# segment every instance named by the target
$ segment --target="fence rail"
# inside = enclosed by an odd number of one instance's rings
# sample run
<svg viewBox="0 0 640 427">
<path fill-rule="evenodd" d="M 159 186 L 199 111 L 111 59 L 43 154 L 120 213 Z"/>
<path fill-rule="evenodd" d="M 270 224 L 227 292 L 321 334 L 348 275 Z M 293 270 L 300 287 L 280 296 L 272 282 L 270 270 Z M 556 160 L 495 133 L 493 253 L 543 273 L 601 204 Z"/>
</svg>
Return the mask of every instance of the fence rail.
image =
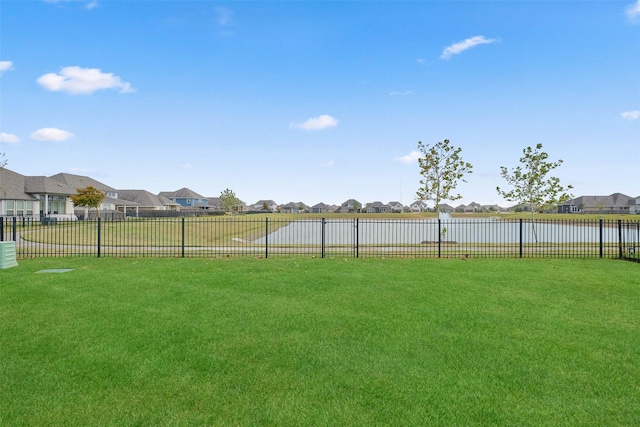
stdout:
<svg viewBox="0 0 640 427">
<path fill-rule="evenodd" d="M 16 252 L 19 257 L 84 256 L 105 257 L 268 257 L 278 256 L 339 257 L 561 257 L 572 258 L 581 257 L 620 258 L 640 261 L 640 222 L 616 220 L 521 220 L 481 219 L 373 219 L 359 218 L 337 219 L 299 219 L 206 217 L 186 218 L 139 218 L 119 220 L 48 221 L 44 218 L 0 217 L 0 240 L 16 241 Z"/>
</svg>

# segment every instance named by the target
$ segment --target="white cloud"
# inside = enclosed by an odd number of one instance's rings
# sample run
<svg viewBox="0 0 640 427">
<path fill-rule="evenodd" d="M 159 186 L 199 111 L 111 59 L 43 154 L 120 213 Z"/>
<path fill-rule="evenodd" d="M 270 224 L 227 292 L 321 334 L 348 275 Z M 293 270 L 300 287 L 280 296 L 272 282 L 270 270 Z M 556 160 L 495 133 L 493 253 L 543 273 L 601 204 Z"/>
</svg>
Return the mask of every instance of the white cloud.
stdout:
<svg viewBox="0 0 640 427">
<path fill-rule="evenodd" d="M 411 89 L 406 91 L 393 91 L 388 94 L 391 96 L 404 96 L 411 95 L 412 93 Z"/>
<path fill-rule="evenodd" d="M 233 11 L 225 7 L 215 7 L 214 9 L 216 16 L 218 25 L 224 26 L 229 25 L 233 23 L 233 18 L 234 14 Z"/>
<path fill-rule="evenodd" d="M 192 164 L 187 162 L 183 162 L 185 163 L 180 163 L 179 166 L 181 169 L 188 170 L 192 169 Z"/>
<path fill-rule="evenodd" d="M 55 4 L 58 3 L 65 3 L 69 2 L 82 3 L 87 2 L 88 4 L 84 6 L 87 9 L 92 9 L 97 6 L 97 0 L 44 0 L 45 3 Z"/>
<path fill-rule="evenodd" d="M 335 165 L 335 161 L 334 160 L 330 160 L 328 161 L 320 164 L 322 165 L 319 166 L 324 167 L 333 167 Z"/>
<path fill-rule="evenodd" d="M 293 123 L 289 126 L 309 131 L 314 130 L 320 130 L 336 126 L 338 122 L 335 118 L 329 115 L 321 115 L 314 118 L 310 118 L 304 122 L 297 124 Z"/>
<path fill-rule="evenodd" d="M 633 111 L 629 111 L 621 113 L 621 117 L 624 119 L 629 120 L 635 120 L 640 119 L 640 110 L 635 110 Z"/>
<path fill-rule="evenodd" d="M 628 18 L 635 20 L 636 19 L 640 18 L 640 0 L 637 0 L 636 2 L 626 7 L 625 12 Z"/>
<path fill-rule="evenodd" d="M 0 75 L 4 72 L 12 69 L 13 68 L 13 64 L 12 61 L 0 61 Z"/>
<path fill-rule="evenodd" d="M 411 151 L 411 153 L 407 155 L 396 158 L 396 161 L 401 162 L 399 163 L 410 164 L 416 162 L 421 156 L 421 154 L 417 151 Z"/>
<path fill-rule="evenodd" d="M 236 33 L 232 30 L 234 22 L 234 12 L 226 7 L 215 7 L 214 11 L 216 15 L 216 21 L 220 28 L 221 27 L 220 31 L 218 32 L 218 36 L 223 37 L 233 37 Z"/>
<path fill-rule="evenodd" d="M 42 141 L 52 141 L 57 142 L 64 141 L 73 137 L 75 135 L 70 132 L 56 128 L 41 128 L 31 134 L 31 138 L 35 140 Z"/>
<path fill-rule="evenodd" d="M 475 46 L 482 44 L 489 44 L 493 43 L 497 41 L 496 39 L 488 39 L 483 36 L 474 36 L 463 41 L 455 43 L 445 48 L 440 58 L 443 59 L 450 59 L 452 55 L 458 54 Z"/>
<path fill-rule="evenodd" d="M 100 69 L 82 68 L 77 66 L 63 67 L 59 74 L 55 73 L 48 73 L 38 78 L 37 81 L 40 85 L 51 91 L 63 91 L 75 94 L 90 94 L 98 90 L 119 88 L 121 93 L 136 92 L 129 83 L 123 82 L 120 78 L 111 73 L 103 73 Z"/>
<path fill-rule="evenodd" d="M 0 136 L 0 142 L 5 143 L 12 144 L 20 142 L 20 139 L 15 135 L 2 132 L 1 131 Z"/>
</svg>

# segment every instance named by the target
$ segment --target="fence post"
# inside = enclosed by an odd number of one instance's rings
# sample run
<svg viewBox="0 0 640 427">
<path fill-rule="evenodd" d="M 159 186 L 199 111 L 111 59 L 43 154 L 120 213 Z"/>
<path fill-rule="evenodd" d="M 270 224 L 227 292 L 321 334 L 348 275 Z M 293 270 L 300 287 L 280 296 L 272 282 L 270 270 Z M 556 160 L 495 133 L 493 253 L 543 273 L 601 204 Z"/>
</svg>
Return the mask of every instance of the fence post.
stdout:
<svg viewBox="0 0 640 427">
<path fill-rule="evenodd" d="M 12 222 L 13 227 L 12 232 L 12 240 L 17 243 L 17 219 L 14 215 Z"/>
<path fill-rule="evenodd" d="M 321 244 L 321 258 L 325 258 L 325 222 L 326 224 L 325 218 L 322 218 L 322 224 L 321 231 L 322 229 Z"/>
<path fill-rule="evenodd" d="M 359 218 L 356 217 L 355 220 L 355 246 L 356 258 L 359 258 Z"/>
<path fill-rule="evenodd" d="M 523 256 L 523 220 L 521 217 L 519 220 L 519 257 L 522 258 Z"/>
<path fill-rule="evenodd" d="M 441 258 L 441 220 L 439 217 L 438 220 L 438 258 Z"/>
<path fill-rule="evenodd" d="M 599 219 L 599 257 L 602 258 L 603 258 L 603 219 Z"/>
<path fill-rule="evenodd" d="M 265 259 L 268 258 L 268 234 L 269 236 L 268 229 L 268 217 L 266 217 L 265 220 Z"/>
<path fill-rule="evenodd" d="M 97 257 L 100 258 L 101 254 L 101 219 L 102 218 L 98 217 L 97 222 Z"/>
<path fill-rule="evenodd" d="M 185 256 L 185 216 L 181 217 L 181 234 L 182 232 L 181 239 L 181 255 L 183 259 Z"/>
<path fill-rule="evenodd" d="M 618 219 L 618 232 L 619 252 L 619 258 L 623 258 L 623 248 L 622 229 L 622 220 L 620 219 Z"/>
<path fill-rule="evenodd" d="M 4 217 L 0 217 L 0 241 L 4 241 L 4 221 L 5 221 Z"/>
</svg>

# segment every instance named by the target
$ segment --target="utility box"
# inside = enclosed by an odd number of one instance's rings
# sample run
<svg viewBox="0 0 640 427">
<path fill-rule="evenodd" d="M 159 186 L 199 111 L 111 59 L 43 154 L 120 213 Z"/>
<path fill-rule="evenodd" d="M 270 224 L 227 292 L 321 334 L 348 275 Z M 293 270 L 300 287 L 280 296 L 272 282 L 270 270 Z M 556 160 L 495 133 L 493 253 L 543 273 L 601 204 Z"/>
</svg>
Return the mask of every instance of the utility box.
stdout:
<svg viewBox="0 0 640 427">
<path fill-rule="evenodd" d="M 0 241 L 0 269 L 4 269 L 12 267 L 18 266 L 16 259 L 16 250 L 14 241 Z"/>
</svg>

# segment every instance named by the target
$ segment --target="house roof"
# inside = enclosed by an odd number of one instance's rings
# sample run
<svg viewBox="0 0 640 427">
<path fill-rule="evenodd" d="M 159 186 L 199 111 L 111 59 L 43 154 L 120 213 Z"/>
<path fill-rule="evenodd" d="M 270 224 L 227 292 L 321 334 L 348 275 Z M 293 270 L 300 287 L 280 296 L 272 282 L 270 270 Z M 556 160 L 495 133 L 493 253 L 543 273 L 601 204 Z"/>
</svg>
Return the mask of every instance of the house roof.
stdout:
<svg viewBox="0 0 640 427">
<path fill-rule="evenodd" d="M 377 201 L 375 201 L 366 205 L 367 208 L 376 207 L 388 207 L 388 205 L 381 203 L 383 202 Z"/>
<path fill-rule="evenodd" d="M 185 187 L 173 192 L 160 192 L 159 195 L 168 198 L 181 198 L 202 199 L 206 199 L 205 197 L 197 193 L 190 189 Z"/>
<path fill-rule="evenodd" d="M 258 205 L 263 206 L 265 203 L 270 206 L 276 206 L 277 204 L 275 201 L 271 200 L 260 200 L 257 202 L 252 206 L 256 206 Z"/>
<path fill-rule="evenodd" d="M 207 198 L 209 207 L 221 208 L 222 206 L 221 200 L 220 197 L 209 197 L 210 198 Z"/>
<path fill-rule="evenodd" d="M 165 197 L 151 193 L 145 190 L 118 190 L 118 196 L 121 201 L 127 201 L 135 203 L 141 206 L 149 207 L 162 206 L 177 206 L 178 204 Z"/>
<path fill-rule="evenodd" d="M 44 194 L 67 195 L 76 194 L 77 188 L 73 187 L 61 182 L 45 176 L 26 176 L 25 181 L 24 192 L 32 194 Z"/>
<path fill-rule="evenodd" d="M 321 202 L 317 204 L 312 206 L 311 209 L 329 209 L 332 207 Z"/>
<path fill-rule="evenodd" d="M 25 192 L 26 184 L 25 186 L 26 177 L 5 168 L 0 168 L 0 199 L 19 200 L 25 200 L 29 201 L 36 200 L 38 199 L 34 196 Z"/>
<path fill-rule="evenodd" d="M 586 207 L 596 207 L 600 206 L 605 207 L 625 207 L 635 203 L 634 199 L 621 193 L 614 193 L 608 196 L 580 196 L 565 203 L 565 205 L 582 205 Z"/>
<path fill-rule="evenodd" d="M 74 190 L 72 194 L 76 193 L 77 189 L 81 188 L 85 188 L 88 186 L 92 186 L 95 188 L 104 192 L 116 192 L 116 190 L 109 186 L 90 177 L 65 173 L 60 173 L 50 177 L 48 177 L 52 179 L 60 182 L 69 186 L 73 188 Z"/>
</svg>

